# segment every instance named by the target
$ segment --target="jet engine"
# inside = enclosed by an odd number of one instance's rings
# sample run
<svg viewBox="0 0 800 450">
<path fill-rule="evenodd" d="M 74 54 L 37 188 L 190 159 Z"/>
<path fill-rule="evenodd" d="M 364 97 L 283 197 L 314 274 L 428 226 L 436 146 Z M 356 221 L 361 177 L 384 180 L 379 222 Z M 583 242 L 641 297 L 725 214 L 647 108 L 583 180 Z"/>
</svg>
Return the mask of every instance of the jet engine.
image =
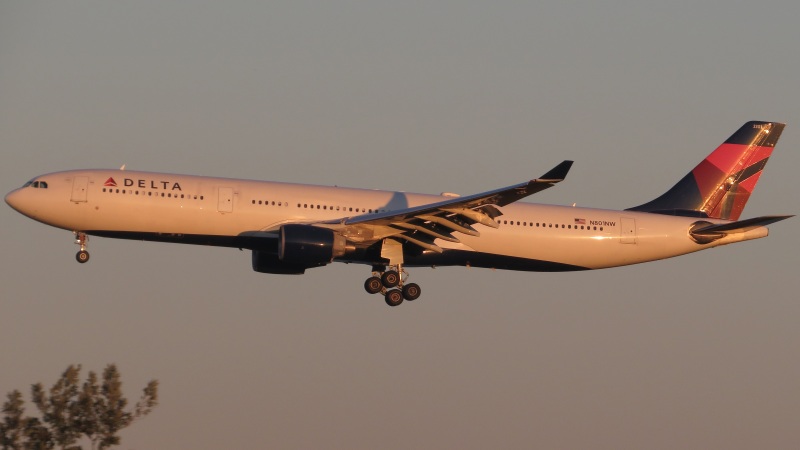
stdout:
<svg viewBox="0 0 800 450">
<path fill-rule="evenodd" d="M 292 275 L 299 275 L 305 272 L 306 266 L 286 264 L 278 259 L 278 255 L 272 252 L 253 250 L 252 253 L 252 267 L 254 271 L 261 273 Z"/>
<path fill-rule="evenodd" d="M 344 255 L 347 249 L 346 238 L 328 229 L 309 225 L 289 224 L 280 228 L 277 256 L 273 253 L 253 250 L 253 269 L 258 272 L 284 274 L 303 274 L 305 269 L 327 265 L 332 262 L 334 258 Z"/>
</svg>

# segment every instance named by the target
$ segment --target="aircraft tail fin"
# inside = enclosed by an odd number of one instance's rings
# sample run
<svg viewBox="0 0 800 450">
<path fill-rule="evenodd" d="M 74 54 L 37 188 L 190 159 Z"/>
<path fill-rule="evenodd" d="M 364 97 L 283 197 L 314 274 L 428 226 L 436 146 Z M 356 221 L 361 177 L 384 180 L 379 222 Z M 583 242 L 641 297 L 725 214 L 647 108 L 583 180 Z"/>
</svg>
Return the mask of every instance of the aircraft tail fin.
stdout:
<svg viewBox="0 0 800 450">
<path fill-rule="evenodd" d="M 674 186 L 661 196 L 647 203 L 628 209 L 629 210 L 730 220 L 734 221 L 738 220 L 786 124 L 774 122 L 752 121 L 746 123 Z"/>
</svg>

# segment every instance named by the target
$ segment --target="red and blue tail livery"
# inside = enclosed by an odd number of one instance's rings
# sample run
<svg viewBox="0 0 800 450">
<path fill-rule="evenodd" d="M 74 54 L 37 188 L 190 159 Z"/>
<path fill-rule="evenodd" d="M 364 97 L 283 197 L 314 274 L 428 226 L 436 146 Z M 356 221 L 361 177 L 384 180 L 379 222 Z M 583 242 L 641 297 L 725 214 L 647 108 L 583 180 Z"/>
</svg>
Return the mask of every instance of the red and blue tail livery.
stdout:
<svg viewBox="0 0 800 450">
<path fill-rule="evenodd" d="M 654 200 L 628 210 L 678 215 L 697 216 L 734 221 L 738 220 L 785 126 L 784 123 L 752 121 L 746 123 L 672 188 L 664 194 Z"/>
<path fill-rule="evenodd" d="M 669 258 L 732 243 L 766 237 L 769 225 L 792 216 L 774 215 L 738 220 L 785 126 L 774 122 L 747 122 L 665 194 L 642 205 L 624 211 L 529 203 L 520 200 L 564 181 L 573 163 L 566 159 L 538 178 L 472 195 L 436 195 L 238 179 L 105 169 L 72 170 L 38 176 L 5 196 L 5 201 L 14 209 L 34 220 L 73 232 L 80 249 L 75 258 L 85 264 L 89 259 L 87 236 L 215 246 L 250 250 L 253 271 L 269 274 L 297 274 L 335 262 L 362 264 L 372 268 L 363 288 L 370 294 L 380 294 L 391 307 L 420 297 L 420 285 L 408 282 L 407 267 L 461 266 L 526 271 L 579 271 L 622 266 Z"/>
</svg>

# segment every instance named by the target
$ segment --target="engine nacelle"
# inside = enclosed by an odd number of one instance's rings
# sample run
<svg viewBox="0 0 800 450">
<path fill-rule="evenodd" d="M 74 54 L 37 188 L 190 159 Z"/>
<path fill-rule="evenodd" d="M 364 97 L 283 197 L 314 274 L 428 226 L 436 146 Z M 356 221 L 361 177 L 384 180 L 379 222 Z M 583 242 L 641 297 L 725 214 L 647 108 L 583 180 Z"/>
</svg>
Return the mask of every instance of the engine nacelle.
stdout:
<svg viewBox="0 0 800 450">
<path fill-rule="evenodd" d="M 278 255 L 273 252 L 269 252 L 254 250 L 252 252 L 252 267 L 254 271 L 261 273 L 276 274 L 295 275 L 304 274 L 306 267 L 288 264 L 278 259 Z"/>
<path fill-rule="evenodd" d="M 346 251 L 346 238 L 328 229 L 307 225 L 291 224 L 281 226 L 278 250 L 278 259 L 287 264 L 309 268 L 321 266 L 328 264 L 335 258 L 344 255 Z"/>
<path fill-rule="evenodd" d="M 335 258 L 344 255 L 347 249 L 346 238 L 328 229 L 306 225 L 289 224 L 281 227 L 278 242 L 278 252 L 252 250 L 252 266 L 254 271 L 262 273 L 279 274 L 303 274 L 306 269 L 327 265 Z"/>
</svg>

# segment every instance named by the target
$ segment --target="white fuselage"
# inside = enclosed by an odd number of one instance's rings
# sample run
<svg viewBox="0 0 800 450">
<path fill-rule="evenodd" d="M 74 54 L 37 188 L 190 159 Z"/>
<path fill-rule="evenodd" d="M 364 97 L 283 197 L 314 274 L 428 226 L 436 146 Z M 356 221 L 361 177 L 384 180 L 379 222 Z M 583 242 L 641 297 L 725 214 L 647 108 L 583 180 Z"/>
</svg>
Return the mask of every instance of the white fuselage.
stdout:
<svg viewBox="0 0 800 450">
<path fill-rule="evenodd" d="M 214 238 L 234 237 L 253 231 L 274 231 L 285 223 L 309 223 L 401 209 L 440 201 L 446 197 L 410 193 L 131 171 L 111 170 L 77 170 L 54 173 L 37 177 L 37 181 L 46 183 L 46 188 L 20 188 L 7 195 L 6 201 L 20 212 L 38 221 L 60 228 L 100 235 L 179 242 L 186 236 L 206 236 L 212 245 L 238 246 Z M 595 269 L 632 264 L 671 257 L 733 242 L 767 236 L 766 226 L 704 244 L 697 243 L 689 236 L 689 228 L 696 222 L 727 223 L 722 220 L 672 216 L 648 213 L 545 205 L 518 202 L 499 208 L 504 214 L 496 219 L 501 225 L 496 229 L 479 225 L 480 236 L 459 236 L 460 243 L 436 240 L 446 256 L 451 250 L 460 250 L 458 259 L 430 257 L 417 260 L 419 265 L 469 265 L 539 271 L 535 266 L 504 265 L 503 259 L 542 261 L 566 266 L 560 270 Z M 477 264 L 471 261 L 472 254 L 485 256 Z M 344 256 L 341 260 L 369 263 Z"/>
</svg>

